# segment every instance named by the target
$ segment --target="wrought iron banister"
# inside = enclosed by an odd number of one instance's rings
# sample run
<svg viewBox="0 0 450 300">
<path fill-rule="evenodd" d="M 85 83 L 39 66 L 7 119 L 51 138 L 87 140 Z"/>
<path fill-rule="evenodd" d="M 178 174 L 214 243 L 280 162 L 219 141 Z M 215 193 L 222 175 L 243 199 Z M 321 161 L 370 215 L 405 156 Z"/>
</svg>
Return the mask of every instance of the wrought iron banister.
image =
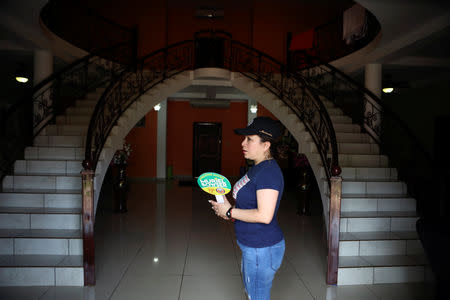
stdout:
<svg viewBox="0 0 450 300">
<path fill-rule="evenodd" d="M 238 72 L 258 82 L 280 98 L 304 123 L 312 137 L 314 142 L 321 157 L 328 180 L 338 171 L 332 169 L 339 166 L 337 142 L 333 126 L 325 106 L 303 76 L 297 73 L 291 73 L 285 65 L 264 53 L 251 47 L 237 41 L 231 41 L 230 69 Z"/>
<path fill-rule="evenodd" d="M 324 105 L 302 77 L 297 74 L 290 73 L 284 65 L 273 58 L 240 42 L 225 39 L 223 67 L 239 72 L 263 85 L 280 98 L 286 105 L 290 107 L 305 124 L 309 131 L 316 145 L 324 166 L 328 180 L 332 175 L 333 166 L 338 166 L 338 155 L 336 138 L 330 118 Z M 140 61 L 138 70 L 127 69 L 115 81 L 111 83 L 102 96 L 96 107 L 90 123 L 87 137 L 85 159 L 91 162 L 90 166 L 95 169 L 101 151 L 112 128 L 120 116 L 140 95 L 153 86 L 167 78 L 175 75 L 184 70 L 193 69 L 195 60 L 193 47 L 196 41 L 184 41 L 156 51 L 146 56 Z"/>
<path fill-rule="evenodd" d="M 93 203 L 94 196 L 92 191 L 93 181 L 89 174 L 93 175 L 99 160 L 100 154 L 110 133 L 122 114 L 144 93 L 159 83 L 185 70 L 193 70 L 198 64 L 196 54 L 197 40 L 187 40 L 156 51 L 146 56 L 139 61 L 137 68 L 129 67 L 110 83 L 98 102 L 96 106 L 89 125 L 86 142 L 83 179 L 83 218 L 83 229 L 87 234 L 83 245 L 88 245 L 84 250 L 85 284 L 94 284 L 95 280 L 94 267 L 94 252 L 92 240 L 94 210 Z M 232 71 L 238 72 L 258 82 L 280 98 L 302 120 L 309 131 L 320 155 L 334 199 L 340 201 L 340 181 L 332 182 L 331 178 L 339 178 L 340 171 L 338 160 L 337 142 L 331 120 L 324 105 L 301 75 L 290 73 L 284 65 L 267 55 L 246 45 L 223 36 L 217 37 L 211 32 L 215 40 L 212 44 L 214 48 L 219 44 L 223 46 L 223 52 L 222 61 L 217 61 L 216 55 L 212 61 L 201 61 L 212 68 L 211 62 L 222 68 L 226 68 Z M 330 282 L 335 283 L 337 272 L 338 258 L 337 253 L 339 229 L 339 218 L 330 221 L 330 245 L 329 266 Z M 330 204 L 331 209 L 339 204 L 334 202 Z M 198 35 L 203 38 L 205 33 Z"/>
<path fill-rule="evenodd" d="M 0 117 L 0 141 L 1 145 L 0 162 L 1 179 L 8 173 L 12 172 L 11 168 L 15 160 L 21 157 L 25 147 L 32 144 L 33 139 L 49 122 L 53 122 L 55 115 L 61 113 L 77 99 L 81 98 L 88 92 L 103 85 L 118 73 L 125 66 L 102 58 L 106 56 L 110 57 L 111 53 L 122 49 L 126 52 L 130 45 L 123 43 L 81 58 L 49 76 L 33 88 L 30 93 L 4 111 Z"/>
<path fill-rule="evenodd" d="M 297 57 L 307 58 L 302 61 L 294 58 L 298 65 L 309 65 L 309 67 L 298 70 L 298 73 L 305 77 L 317 93 L 329 100 L 339 107 L 367 132 L 380 146 L 381 151 L 387 155 L 392 163 L 398 170 L 400 179 L 404 180 L 408 185 L 408 191 L 417 199 L 419 212 L 423 205 L 428 199 L 421 199 L 427 194 L 426 190 L 430 190 L 430 185 L 432 181 L 433 168 L 435 163 L 431 155 L 406 123 L 391 109 L 387 103 L 349 76 L 330 64 L 324 63 L 318 58 L 303 53 Z"/>
<path fill-rule="evenodd" d="M 94 110 L 89 126 L 86 143 L 85 159 L 94 171 L 102 149 L 110 132 L 123 112 L 141 95 L 158 83 L 185 70 L 193 68 L 194 60 L 193 52 L 194 50 L 194 45 L 192 40 L 180 42 L 159 50 L 155 51 L 139 60 L 137 69 L 132 66 L 126 69 L 114 80 L 109 85 L 101 97 Z"/>
</svg>

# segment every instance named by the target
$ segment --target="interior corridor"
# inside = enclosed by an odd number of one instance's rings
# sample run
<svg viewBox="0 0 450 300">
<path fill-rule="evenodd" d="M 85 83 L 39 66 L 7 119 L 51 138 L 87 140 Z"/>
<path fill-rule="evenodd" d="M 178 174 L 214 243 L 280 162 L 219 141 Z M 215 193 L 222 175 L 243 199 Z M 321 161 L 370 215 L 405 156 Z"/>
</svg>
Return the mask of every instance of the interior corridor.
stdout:
<svg viewBox="0 0 450 300">
<path fill-rule="evenodd" d="M 207 201 L 210 197 L 196 186 L 182 185 L 177 181 L 137 180 L 130 182 L 128 198 L 128 213 L 120 214 L 111 212 L 112 190 L 106 182 L 101 197 L 101 205 L 97 214 L 95 231 L 96 247 L 96 287 L 0 287 L 0 299 L 108 299 L 207 300 L 245 300 L 240 274 L 240 252 L 234 239 L 232 224 L 216 217 Z M 295 191 L 287 191 L 280 206 L 279 221 L 286 237 L 286 255 L 281 268 L 275 278 L 272 290 L 272 300 L 305 299 L 365 299 L 431 299 L 431 287 L 426 284 L 395 284 L 328 287 L 325 283 L 326 264 L 325 236 L 321 216 L 297 216 Z"/>
</svg>

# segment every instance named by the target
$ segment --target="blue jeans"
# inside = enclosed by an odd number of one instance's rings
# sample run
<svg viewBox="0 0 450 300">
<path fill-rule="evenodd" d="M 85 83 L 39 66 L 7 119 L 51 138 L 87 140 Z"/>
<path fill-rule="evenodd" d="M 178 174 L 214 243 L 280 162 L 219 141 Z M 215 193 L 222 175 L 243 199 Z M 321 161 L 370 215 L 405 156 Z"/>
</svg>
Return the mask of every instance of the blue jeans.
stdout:
<svg viewBox="0 0 450 300">
<path fill-rule="evenodd" d="M 254 248 L 243 245 L 237 241 L 237 243 L 241 249 L 242 253 L 241 270 L 245 289 L 250 300 L 270 300 L 270 291 L 272 286 L 272 282 L 275 274 L 281 265 L 284 256 L 285 248 L 285 242 L 284 239 L 276 244 L 268 247 L 258 248 Z"/>
</svg>

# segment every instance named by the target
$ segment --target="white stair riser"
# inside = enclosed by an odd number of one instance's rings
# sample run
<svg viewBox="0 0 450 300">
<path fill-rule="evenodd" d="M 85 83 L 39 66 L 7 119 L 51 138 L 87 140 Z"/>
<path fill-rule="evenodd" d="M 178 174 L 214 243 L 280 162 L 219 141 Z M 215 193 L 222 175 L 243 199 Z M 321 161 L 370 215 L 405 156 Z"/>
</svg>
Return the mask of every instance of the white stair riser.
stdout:
<svg viewBox="0 0 450 300">
<path fill-rule="evenodd" d="M 15 162 L 14 172 L 22 174 L 59 174 L 63 175 L 70 174 L 79 174 L 82 169 L 82 161 L 60 161 L 30 160 L 19 160 Z"/>
<path fill-rule="evenodd" d="M 369 155 L 347 154 L 340 154 L 339 157 L 339 163 L 341 167 L 361 167 L 384 168 L 388 168 L 388 158 L 383 155 Z"/>
<path fill-rule="evenodd" d="M 341 203 L 341 211 L 344 212 L 368 211 L 372 212 L 377 211 L 416 211 L 416 203 L 415 199 L 411 198 L 342 198 Z"/>
<path fill-rule="evenodd" d="M 423 266 L 401 266 L 397 267 L 378 267 L 356 268 L 338 268 L 338 285 L 346 285 L 369 284 L 392 283 L 415 282 L 425 281 L 425 270 Z"/>
<path fill-rule="evenodd" d="M 86 136 L 87 130 L 88 130 L 88 126 L 84 125 L 48 125 L 40 134 L 40 135 L 49 136 L 55 136 L 59 135 L 66 136 Z"/>
<path fill-rule="evenodd" d="M 21 176 L 18 175 L 14 176 L 6 176 L 3 184 L 3 188 L 8 189 L 41 189 L 64 190 L 66 189 L 77 190 L 81 189 L 81 176 Z M 14 178 L 11 180 L 10 178 Z"/>
<path fill-rule="evenodd" d="M 67 267 L 59 267 L 55 268 L 47 267 L 8 267 L 6 268 L 0 268 L 0 286 L 78 286 L 83 286 L 84 282 L 83 267 L 78 267 L 69 268 Z"/>
<path fill-rule="evenodd" d="M 0 207 L 26 207 L 45 208 L 43 207 L 52 208 L 81 208 L 81 204 L 82 200 L 81 194 L 37 194 L 29 193 L 31 194 L 19 193 L 0 193 Z"/>
<path fill-rule="evenodd" d="M 80 147 L 27 147 L 25 150 L 25 159 L 28 160 L 72 160 L 83 161 L 85 153 L 84 152 L 84 148 Z"/>
<path fill-rule="evenodd" d="M 80 214 L 16 214 L 0 213 L 0 229 L 77 229 L 77 230 L 81 228 L 81 219 Z"/>
<path fill-rule="evenodd" d="M 36 136 L 34 140 L 34 146 L 42 146 L 47 147 L 51 146 L 62 147 L 83 147 L 85 142 L 85 137 L 83 136 Z"/>
<path fill-rule="evenodd" d="M 370 138 L 368 135 L 360 133 L 336 133 L 336 138 L 338 143 L 370 143 Z"/>
<path fill-rule="evenodd" d="M 353 143 L 339 143 L 338 145 L 338 149 L 339 153 L 346 154 L 379 154 L 379 146 L 376 144 L 365 143 L 361 144 Z"/>
<path fill-rule="evenodd" d="M 342 181 L 342 192 L 344 195 L 359 194 L 357 195 L 375 194 L 379 195 L 384 194 L 390 194 L 388 195 L 396 194 L 403 195 L 407 193 L 407 188 L 405 183 L 396 181 L 390 182 L 375 182 L 377 181 L 369 182 Z"/>
<path fill-rule="evenodd" d="M 378 240 L 374 241 L 372 240 L 370 241 L 340 241 L 339 246 L 339 256 L 373 256 L 396 255 L 423 255 L 424 253 L 419 240 Z"/>
<path fill-rule="evenodd" d="M 91 116 L 95 108 L 95 106 L 91 105 L 88 106 L 81 106 L 69 107 L 66 111 L 65 115 L 67 116 L 78 115 L 84 115 Z"/>
<path fill-rule="evenodd" d="M 74 238 L 70 239 L 64 238 L 19 238 L 0 238 L 0 255 L 83 255 L 83 248 L 82 246 L 83 242 L 81 238 Z"/>
<path fill-rule="evenodd" d="M 343 167 L 341 175 L 344 180 L 350 180 L 354 179 L 363 180 L 369 179 L 386 180 L 397 180 L 397 173 L 396 169 L 392 168 L 359 168 Z"/>
<path fill-rule="evenodd" d="M 330 118 L 333 124 L 352 124 L 352 119 L 346 116 L 330 116 Z"/>
<path fill-rule="evenodd" d="M 59 124 L 66 124 L 81 125 L 88 126 L 91 118 L 91 116 L 85 115 L 74 115 L 70 116 L 57 116 L 56 123 Z"/>
<path fill-rule="evenodd" d="M 361 133 L 361 129 L 359 125 L 351 124 L 342 124 L 336 123 L 332 125 L 334 126 L 335 132 L 340 133 Z"/>
<path fill-rule="evenodd" d="M 341 218 L 340 227 L 340 232 L 363 232 L 386 231 L 415 231 L 415 225 L 417 221 L 417 217 L 381 217 L 377 218 Z"/>
<path fill-rule="evenodd" d="M 341 109 L 337 108 L 333 108 L 335 107 L 331 108 L 327 108 L 327 111 L 330 116 L 339 116 L 343 115 L 343 111 Z"/>
</svg>

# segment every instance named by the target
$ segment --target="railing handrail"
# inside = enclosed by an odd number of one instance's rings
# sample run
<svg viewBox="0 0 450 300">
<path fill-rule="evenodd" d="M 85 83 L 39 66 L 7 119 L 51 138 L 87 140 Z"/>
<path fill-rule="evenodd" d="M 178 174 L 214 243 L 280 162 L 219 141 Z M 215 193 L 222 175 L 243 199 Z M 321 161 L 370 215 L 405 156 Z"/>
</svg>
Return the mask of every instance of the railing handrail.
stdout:
<svg viewBox="0 0 450 300">
<path fill-rule="evenodd" d="M 317 106 L 315 109 L 323 120 L 323 125 L 328 133 L 329 141 L 326 141 L 331 144 L 331 153 L 328 151 L 329 144 L 323 149 L 323 144 L 318 141 L 313 127 L 312 129 L 306 120 L 305 125 L 312 134 L 311 135 L 318 148 L 320 148 L 319 153 L 324 164 L 328 181 L 331 178 L 333 167 L 338 165 L 338 154 L 336 137 L 332 123 L 325 106 L 306 82 L 304 78 L 298 74 L 289 72 L 288 68 L 279 61 L 265 53 L 243 43 L 235 40 L 230 40 L 230 52 L 234 45 L 238 45 L 260 56 L 278 66 L 279 73 L 286 78 L 292 78 L 302 87 L 308 90 L 314 100 L 313 103 Z M 99 149 L 93 149 L 93 135 L 95 130 L 96 122 L 108 96 L 123 77 L 133 73 L 134 69 L 127 68 L 112 82 L 104 92 L 96 106 L 90 122 L 86 140 L 85 157 L 85 161 L 89 163 L 89 167 L 95 169 L 100 155 L 100 151 L 106 142 L 106 137 L 102 136 L 102 141 Z M 146 60 L 156 56 L 162 53 L 167 53 L 170 49 L 186 43 L 194 43 L 196 40 L 185 40 L 160 49 L 156 50 L 139 60 L 138 66 L 143 66 Z M 331 163 L 327 164 L 328 159 L 327 155 L 323 155 L 323 151 L 330 153 L 331 155 Z M 289 107 L 292 105 L 284 100 L 282 96 L 278 95 L 284 103 L 285 102 Z M 107 136 L 113 128 L 109 125 L 108 132 L 103 133 Z M 114 120 L 115 123 L 120 116 L 116 116 Z M 127 108 L 121 108 L 122 113 Z M 232 65 L 229 70 L 233 70 Z M 224 58 L 226 62 L 226 54 Z M 131 105 L 132 103 L 127 104 Z"/>
<path fill-rule="evenodd" d="M 51 74 L 36 85 L 35 85 L 27 95 L 21 98 L 19 101 L 8 107 L 7 114 L 9 114 L 13 112 L 21 106 L 26 102 L 30 100 L 34 95 L 44 87 L 51 83 L 51 82 L 56 80 L 60 78 L 63 74 L 67 73 L 88 61 L 92 58 L 99 55 L 106 50 L 111 50 L 115 48 L 127 44 L 125 43 L 120 43 L 115 45 L 109 49 L 103 49 L 87 55 L 76 60 L 59 70 Z"/>
<path fill-rule="evenodd" d="M 303 83 L 304 87 L 308 89 L 312 94 L 316 101 L 315 103 L 319 106 L 319 112 L 321 113 L 321 117 L 324 117 L 328 127 L 332 129 L 330 133 L 331 137 L 331 141 L 330 141 L 332 153 L 332 158 L 331 167 L 335 166 L 339 166 L 338 152 L 337 143 L 336 137 L 333 125 L 330 117 L 325 106 L 314 91 L 315 91 L 307 82 L 304 77 L 299 74 L 294 72 L 290 72 L 287 66 L 281 63 L 281 62 L 265 53 L 241 42 L 232 40 L 232 42 L 248 49 L 249 50 L 253 51 L 279 65 L 281 70 L 285 70 L 285 76 L 288 76 L 296 78 L 296 80 Z M 325 164 L 326 158 L 322 156 L 322 160 L 324 160 L 324 165 L 328 181 L 332 177 L 331 170 L 326 169 Z M 309 132 L 314 132 L 313 128 L 309 128 L 309 124 L 306 122 L 304 122 L 306 127 L 311 131 Z M 311 135 L 317 146 L 318 142 L 313 134 Z M 289 106 L 291 104 L 284 102 Z"/>
<path fill-rule="evenodd" d="M 96 117 L 101 109 L 103 104 L 106 100 L 107 96 L 115 85 L 125 76 L 131 73 L 135 70 L 135 66 L 129 66 L 120 73 L 115 80 L 112 81 L 105 90 L 99 100 L 95 108 L 90 121 L 86 137 L 85 156 L 85 160 L 88 164 L 88 166 L 94 170 L 98 162 L 98 159 L 100 155 L 100 151 L 95 152 L 95 157 L 92 157 L 92 136 L 96 119 Z M 194 40 L 185 40 L 170 45 L 166 47 L 156 50 L 145 56 L 140 59 L 137 64 L 138 68 L 142 68 L 144 65 L 146 60 L 157 55 L 157 54 L 166 52 L 170 49 L 184 44 L 192 43 Z M 105 145 L 106 139 L 103 140 L 100 150 Z M 107 136 L 109 133 L 112 129 L 112 126 L 108 131 Z M 119 117 L 121 116 L 116 116 L 116 121 Z M 132 103 L 128 104 L 131 105 Z"/>
<path fill-rule="evenodd" d="M 383 111 L 391 116 L 407 133 L 415 144 L 425 156 L 431 166 L 434 164 L 431 154 L 427 151 L 423 145 L 414 134 L 408 125 L 400 118 L 398 114 L 393 111 L 385 102 L 371 91 L 358 82 L 342 71 L 329 63 L 323 62 L 319 58 L 311 56 L 311 55 L 304 51 L 298 51 L 299 53 L 301 52 L 310 59 L 315 59 L 320 63 L 313 66 L 303 69 L 302 70 L 314 68 L 324 66 L 332 70 L 332 72 L 336 73 L 354 86 L 357 90 L 365 95 L 368 95 L 377 105 L 381 107 Z M 380 144 L 379 139 L 373 136 L 371 132 L 366 132 L 379 144 Z M 319 92 L 321 90 L 315 89 Z"/>
</svg>

